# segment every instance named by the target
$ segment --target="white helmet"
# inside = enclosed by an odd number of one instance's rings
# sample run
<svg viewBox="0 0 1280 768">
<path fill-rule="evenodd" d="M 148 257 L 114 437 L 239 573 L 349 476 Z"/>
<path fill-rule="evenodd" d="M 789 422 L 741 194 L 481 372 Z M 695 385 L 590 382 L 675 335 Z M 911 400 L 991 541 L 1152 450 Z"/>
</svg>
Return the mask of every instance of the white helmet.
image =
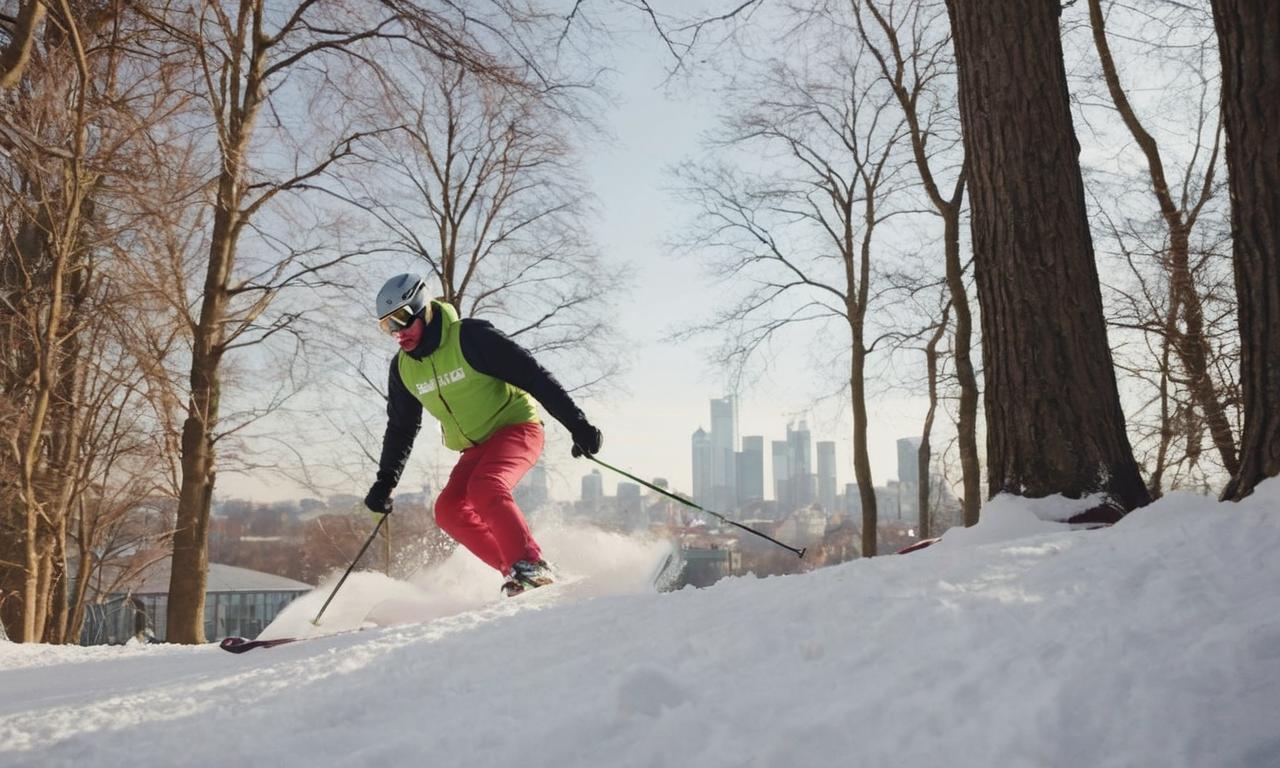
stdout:
<svg viewBox="0 0 1280 768">
<path fill-rule="evenodd" d="M 411 324 L 414 318 L 421 314 L 428 304 L 425 282 L 417 275 L 407 273 L 396 276 L 387 281 L 378 293 L 376 300 L 376 312 L 381 330 L 389 334 L 401 330 Z"/>
</svg>

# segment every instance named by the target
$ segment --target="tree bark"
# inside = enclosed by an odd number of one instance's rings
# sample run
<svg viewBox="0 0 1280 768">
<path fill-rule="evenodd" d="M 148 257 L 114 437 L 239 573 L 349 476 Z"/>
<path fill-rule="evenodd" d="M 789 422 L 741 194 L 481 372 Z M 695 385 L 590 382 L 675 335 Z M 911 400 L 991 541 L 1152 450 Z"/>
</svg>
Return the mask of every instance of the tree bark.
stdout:
<svg viewBox="0 0 1280 768">
<path fill-rule="evenodd" d="M 1128 442 L 1107 337 L 1064 70 L 1056 0 L 1012 4 L 993 0 L 948 0 L 958 67 L 961 114 L 968 159 L 976 275 L 983 325 L 989 492 L 1038 497 L 1059 494 L 1076 498 L 1103 491 L 1105 503 L 1077 516 L 1078 520 L 1113 520 L 1150 501 Z"/>
<path fill-rule="evenodd" d="M 27 64 L 37 32 L 37 28 L 45 15 L 46 10 L 42 0 L 29 0 L 19 5 L 15 29 L 12 34 L 9 44 L 0 52 L 0 90 L 6 90 L 15 87 L 20 80 Z"/>
<path fill-rule="evenodd" d="M 1280 4 L 1270 0 L 1212 0 L 1222 66 L 1222 101 L 1231 206 L 1235 274 L 1241 347 L 1241 383 L 1244 413 L 1239 470 L 1224 491 L 1223 498 L 1239 500 L 1249 496 L 1260 481 L 1280 474 L 1280 42 Z"/>
</svg>

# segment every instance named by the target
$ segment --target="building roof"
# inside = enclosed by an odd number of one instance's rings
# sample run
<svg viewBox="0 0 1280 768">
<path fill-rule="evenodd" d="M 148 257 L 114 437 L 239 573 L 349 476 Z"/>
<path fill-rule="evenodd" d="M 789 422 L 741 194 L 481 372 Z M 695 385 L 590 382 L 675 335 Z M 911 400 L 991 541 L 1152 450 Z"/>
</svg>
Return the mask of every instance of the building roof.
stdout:
<svg viewBox="0 0 1280 768">
<path fill-rule="evenodd" d="M 207 577 L 206 593 L 240 592 L 261 592 L 280 591 L 299 592 L 310 591 L 313 586 L 289 578 L 240 567 L 210 562 Z M 146 571 L 141 581 L 131 592 L 136 595 L 155 594 L 166 594 L 169 590 L 171 560 L 164 560 Z"/>
</svg>

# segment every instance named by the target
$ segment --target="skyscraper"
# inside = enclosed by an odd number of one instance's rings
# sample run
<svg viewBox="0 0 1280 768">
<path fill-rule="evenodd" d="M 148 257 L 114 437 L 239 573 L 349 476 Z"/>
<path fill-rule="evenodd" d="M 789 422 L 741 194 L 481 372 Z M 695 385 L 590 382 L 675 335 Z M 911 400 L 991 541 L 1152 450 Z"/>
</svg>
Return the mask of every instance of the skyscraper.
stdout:
<svg viewBox="0 0 1280 768">
<path fill-rule="evenodd" d="M 733 510 L 737 505 L 736 458 L 738 439 L 738 416 L 736 396 L 731 395 L 710 401 L 711 429 L 710 433 L 712 482 L 711 489 L 711 504 L 718 509 Z"/>
<path fill-rule="evenodd" d="M 796 426 L 787 426 L 787 440 L 789 459 L 789 468 L 791 484 L 792 502 L 795 507 L 804 507 L 816 501 L 817 489 L 817 479 L 813 472 L 811 436 L 806 421 L 802 420 Z"/>
<path fill-rule="evenodd" d="M 836 444 L 832 441 L 820 441 L 816 443 L 817 453 L 817 467 L 818 501 L 829 514 L 835 511 L 835 501 L 837 493 L 836 462 Z"/>
<path fill-rule="evenodd" d="M 900 483 L 917 483 L 919 466 L 918 453 L 921 443 L 919 438 L 913 437 L 897 439 L 898 463 L 898 479 Z"/>
<path fill-rule="evenodd" d="M 774 483 L 773 489 L 780 516 L 784 516 L 792 510 L 791 472 L 790 465 L 789 447 L 787 441 L 771 441 L 772 468 Z"/>
<path fill-rule="evenodd" d="M 583 501 L 592 502 L 597 502 L 604 498 L 603 487 L 603 479 L 599 470 L 593 470 L 589 473 L 581 478 L 581 497 Z"/>
<path fill-rule="evenodd" d="M 694 501 L 699 504 L 705 506 L 711 504 L 712 476 L 712 444 L 710 435 L 704 429 L 700 428 L 693 433 L 691 442 L 692 466 L 692 489 Z"/>
<path fill-rule="evenodd" d="M 747 436 L 742 438 L 742 451 L 737 454 L 737 496 L 740 504 L 752 500 L 764 500 L 764 471 L 763 467 L 764 441 L 763 436 Z"/>
<path fill-rule="evenodd" d="M 918 519 L 919 513 L 918 495 L 919 491 L 919 456 L 920 438 L 908 437 L 897 440 L 898 462 L 898 514 L 901 519 Z"/>
</svg>

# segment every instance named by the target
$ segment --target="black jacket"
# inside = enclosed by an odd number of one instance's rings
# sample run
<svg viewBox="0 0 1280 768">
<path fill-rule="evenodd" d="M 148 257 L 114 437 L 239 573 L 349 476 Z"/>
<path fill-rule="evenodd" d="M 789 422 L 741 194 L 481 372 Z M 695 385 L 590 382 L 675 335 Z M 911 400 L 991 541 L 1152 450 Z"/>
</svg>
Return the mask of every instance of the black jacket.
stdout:
<svg viewBox="0 0 1280 768">
<path fill-rule="evenodd" d="M 529 352 L 485 320 L 460 319 L 459 340 L 461 351 L 467 363 L 478 372 L 503 380 L 529 393 L 558 421 L 572 432 L 586 421 L 583 413 L 552 374 L 540 365 Z M 421 425 L 423 408 L 420 401 L 407 390 L 399 375 L 397 358 L 393 358 L 390 365 L 387 410 L 388 419 L 376 478 L 395 487 L 409 457 L 414 440 Z M 440 341 L 442 322 L 438 311 L 426 327 L 419 345 L 407 354 L 416 359 L 422 359 L 436 350 Z"/>
</svg>

